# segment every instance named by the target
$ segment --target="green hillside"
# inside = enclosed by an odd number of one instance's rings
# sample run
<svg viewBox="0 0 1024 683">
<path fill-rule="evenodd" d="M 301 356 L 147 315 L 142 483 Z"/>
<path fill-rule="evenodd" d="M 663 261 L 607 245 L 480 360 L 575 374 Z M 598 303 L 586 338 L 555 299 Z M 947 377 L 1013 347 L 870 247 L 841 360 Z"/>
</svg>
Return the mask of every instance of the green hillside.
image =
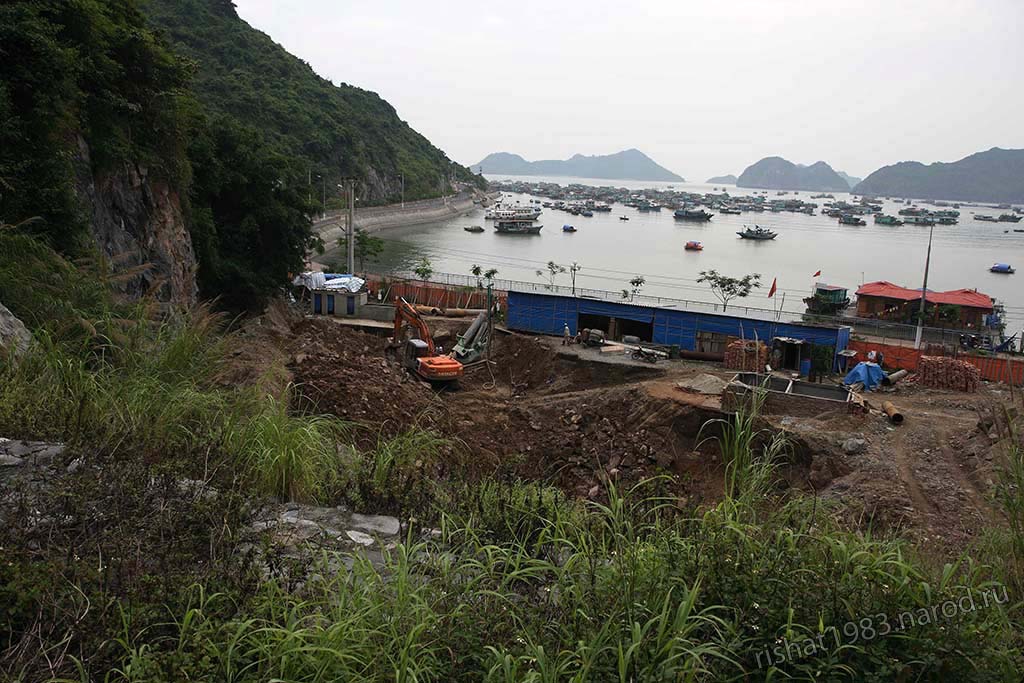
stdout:
<svg viewBox="0 0 1024 683">
<path fill-rule="evenodd" d="M 400 174 L 404 174 L 406 199 L 438 196 L 445 181 L 451 178 L 480 182 L 465 168 L 450 161 L 446 155 L 399 118 L 393 107 L 374 93 L 348 84 L 337 86 L 317 75 L 309 65 L 239 18 L 230 0 L 143 0 L 142 5 L 154 26 L 164 31 L 178 53 L 196 62 L 195 89 L 200 100 L 213 111 L 258 128 L 278 150 L 305 160 L 312 176 L 326 175 L 328 196 L 337 193 L 337 181 L 346 176 L 360 178 L 359 196 L 366 203 L 397 201 L 401 190 Z"/>
</svg>

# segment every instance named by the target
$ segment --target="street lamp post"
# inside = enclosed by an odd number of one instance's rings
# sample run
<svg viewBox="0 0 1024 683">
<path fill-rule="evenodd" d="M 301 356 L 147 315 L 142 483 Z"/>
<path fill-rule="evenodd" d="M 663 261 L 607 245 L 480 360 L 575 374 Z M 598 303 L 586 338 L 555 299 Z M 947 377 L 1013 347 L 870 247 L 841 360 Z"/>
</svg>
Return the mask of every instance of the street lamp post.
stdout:
<svg viewBox="0 0 1024 683">
<path fill-rule="evenodd" d="M 923 283 L 922 293 L 918 324 L 915 339 L 915 349 L 920 349 L 922 341 L 924 320 L 926 311 L 926 302 L 928 278 L 930 265 L 930 258 L 934 225 L 931 225 L 930 229 Z"/>
</svg>

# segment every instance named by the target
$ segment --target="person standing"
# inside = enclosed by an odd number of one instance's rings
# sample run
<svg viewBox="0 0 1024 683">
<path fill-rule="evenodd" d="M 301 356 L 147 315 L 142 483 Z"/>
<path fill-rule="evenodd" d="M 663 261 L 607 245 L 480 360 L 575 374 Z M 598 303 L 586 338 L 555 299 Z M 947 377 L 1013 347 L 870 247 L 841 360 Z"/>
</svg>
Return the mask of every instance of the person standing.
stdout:
<svg viewBox="0 0 1024 683">
<path fill-rule="evenodd" d="M 564 325 L 562 346 L 569 345 L 571 342 L 571 334 L 570 329 L 567 323 Z"/>
</svg>

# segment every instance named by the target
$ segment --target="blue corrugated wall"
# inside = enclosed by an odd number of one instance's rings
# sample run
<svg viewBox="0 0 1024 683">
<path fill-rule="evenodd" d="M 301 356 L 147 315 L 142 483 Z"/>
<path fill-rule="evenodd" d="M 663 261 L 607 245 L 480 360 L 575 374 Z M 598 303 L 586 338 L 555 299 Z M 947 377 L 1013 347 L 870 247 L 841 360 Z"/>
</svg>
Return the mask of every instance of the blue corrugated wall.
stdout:
<svg viewBox="0 0 1024 683">
<path fill-rule="evenodd" d="M 508 292 L 508 325 L 510 329 L 542 334 L 561 335 L 565 324 L 569 325 L 572 335 L 577 333 L 577 317 L 579 313 L 599 315 L 653 323 L 653 344 L 676 345 L 685 350 L 696 350 L 696 338 L 698 330 L 749 339 L 757 338 L 768 341 L 774 337 L 790 337 L 821 345 L 834 346 L 837 352 L 846 348 L 849 338 L 849 328 L 832 328 L 775 322 L 724 315 L 693 312 L 555 295 L 515 292 Z"/>
</svg>

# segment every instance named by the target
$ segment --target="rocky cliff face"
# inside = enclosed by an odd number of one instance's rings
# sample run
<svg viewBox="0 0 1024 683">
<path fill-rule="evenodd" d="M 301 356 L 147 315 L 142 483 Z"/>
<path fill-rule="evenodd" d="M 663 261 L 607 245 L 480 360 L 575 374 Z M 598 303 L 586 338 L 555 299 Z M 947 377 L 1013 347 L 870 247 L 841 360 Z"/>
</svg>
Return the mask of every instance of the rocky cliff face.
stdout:
<svg viewBox="0 0 1024 683">
<path fill-rule="evenodd" d="M 741 188 L 822 191 L 849 191 L 850 187 L 828 164 L 820 161 L 808 166 L 798 165 L 780 157 L 766 157 L 747 168 L 737 179 L 736 185 Z"/>
<path fill-rule="evenodd" d="M 190 235 L 187 230 L 179 196 L 166 182 L 151 176 L 145 167 L 135 163 L 126 163 L 115 171 L 95 174 L 92 169 L 89 147 L 83 138 L 76 139 L 76 189 L 91 223 L 92 233 L 100 250 L 110 259 L 115 272 L 123 272 L 147 265 L 145 270 L 117 284 L 127 298 L 136 298 L 152 293 L 159 301 L 189 306 L 196 302 L 198 291 L 196 281 L 197 264 Z"/>
</svg>

